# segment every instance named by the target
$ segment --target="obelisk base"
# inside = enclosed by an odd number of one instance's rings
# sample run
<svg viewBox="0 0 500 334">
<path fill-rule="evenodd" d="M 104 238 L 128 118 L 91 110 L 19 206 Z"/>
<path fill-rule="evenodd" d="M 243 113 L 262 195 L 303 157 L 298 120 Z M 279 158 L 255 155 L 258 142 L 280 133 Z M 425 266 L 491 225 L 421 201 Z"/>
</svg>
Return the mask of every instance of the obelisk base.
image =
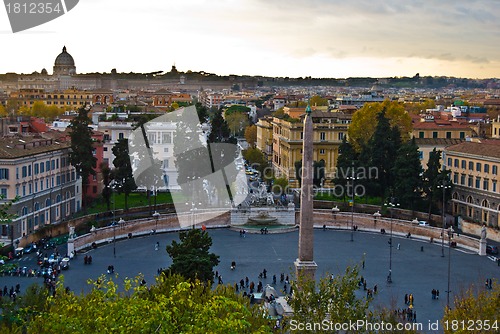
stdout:
<svg viewBox="0 0 500 334">
<path fill-rule="evenodd" d="M 485 256 L 486 254 L 486 245 L 487 243 L 485 239 L 481 239 L 479 245 L 479 255 L 481 256 Z"/>
<path fill-rule="evenodd" d="M 298 280 L 298 278 L 305 279 L 309 279 L 313 280 L 315 279 L 315 275 L 317 268 L 317 264 L 313 261 L 302 261 L 298 259 L 294 262 L 294 263 L 296 270 L 296 276 Z"/>
</svg>

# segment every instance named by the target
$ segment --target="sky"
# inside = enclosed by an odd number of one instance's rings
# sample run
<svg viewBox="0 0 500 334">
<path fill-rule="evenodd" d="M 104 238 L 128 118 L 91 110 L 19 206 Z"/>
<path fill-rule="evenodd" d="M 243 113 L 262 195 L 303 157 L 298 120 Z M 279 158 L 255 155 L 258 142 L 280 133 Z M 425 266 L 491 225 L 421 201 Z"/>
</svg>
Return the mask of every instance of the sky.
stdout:
<svg viewBox="0 0 500 334">
<path fill-rule="evenodd" d="M 483 78 L 500 78 L 500 1 L 493 0 L 180 0 L 80 0 L 77 6 L 59 18 L 22 32 L 12 33 L 5 9 L 0 9 L 0 72 L 30 73 L 45 68 L 51 73 L 54 60 L 64 45 L 75 60 L 77 73 L 110 72 L 114 67 L 119 72 L 139 72 L 168 71 L 174 63 L 179 71 L 202 71 L 223 75 L 229 74 L 292 77 L 381 77 L 425 75 Z"/>
</svg>

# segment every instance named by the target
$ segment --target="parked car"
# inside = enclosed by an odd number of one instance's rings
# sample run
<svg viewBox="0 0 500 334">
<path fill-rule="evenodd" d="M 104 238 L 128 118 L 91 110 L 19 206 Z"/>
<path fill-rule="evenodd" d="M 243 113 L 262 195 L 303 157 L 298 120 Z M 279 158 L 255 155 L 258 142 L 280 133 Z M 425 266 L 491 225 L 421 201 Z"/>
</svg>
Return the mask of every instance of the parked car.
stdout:
<svg viewBox="0 0 500 334">
<path fill-rule="evenodd" d="M 429 223 L 428 223 L 425 221 L 419 221 L 418 225 L 421 226 L 430 226 Z"/>
<path fill-rule="evenodd" d="M 487 245 L 486 248 L 486 253 L 492 255 L 497 255 L 499 253 L 498 248 L 497 246 L 491 245 Z"/>
<path fill-rule="evenodd" d="M 24 246 L 23 253 L 26 254 L 30 253 L 36 250 L 36 245 L 32 243 L 30 244 L 28 244 L 25 248 Z"/>
</svg>

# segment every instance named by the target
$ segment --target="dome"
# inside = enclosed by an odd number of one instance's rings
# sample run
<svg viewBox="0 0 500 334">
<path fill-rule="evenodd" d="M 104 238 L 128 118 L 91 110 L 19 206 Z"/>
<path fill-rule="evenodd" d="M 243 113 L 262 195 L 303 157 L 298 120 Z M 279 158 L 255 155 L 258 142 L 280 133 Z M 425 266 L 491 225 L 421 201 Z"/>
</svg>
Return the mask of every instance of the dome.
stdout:
<svg viewBox="0 0 500 334">
<path fill-rule="evenodd" d="M 66 47 L 64 46 L 61 53 L 56 57 L 54 65 L 57 66 L 74 66 L 75 64 L 73 57 L 66 51 Z"/>
</svg>

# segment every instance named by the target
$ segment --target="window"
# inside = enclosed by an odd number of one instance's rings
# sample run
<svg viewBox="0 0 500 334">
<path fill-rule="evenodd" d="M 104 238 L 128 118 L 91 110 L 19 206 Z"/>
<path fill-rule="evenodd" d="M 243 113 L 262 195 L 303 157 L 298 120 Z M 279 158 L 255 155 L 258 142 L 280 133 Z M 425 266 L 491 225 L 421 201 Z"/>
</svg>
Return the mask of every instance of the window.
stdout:
<svg viewBox="0 0 500 334">
<path fill-rule="evenodd" d="M 470 176 L 468 178 L 468 187 L 472 187 L 473 185 L 473 178 L 474 177 Z"/>
<path fill-rule="evenodd" d="M 22 178 L 25 178 L 27 175 L 27 168 L 28 167 L 24 166 L 22 168 Z"/>
<path fill-rule="evenodd" d="M 32 184 L 30 183 L 27 185 L 29 186 L 28 189 L 29 192 L 27 193 L 32 194 Z"/>
<path fill-rule="evenodd" d="M 452 158 L 448 158 L 447 161 L 447 166 L 451 167 L 452 165 Z"/>
<path fill-rule="evenodd" d="M 8 198 L 7 193 L 7 188 L 0 188 L 0 195 L 4 198 Z"/>
<path fill-rule="evenodd" d="M 163 159 L 163 168 L 169 168 L 169 159 L 165 159 L 164 161 Z"/>
<path fill-rule="evenodd" d="M 497 165 L 493 165 L 492 168 L 492 173 L 493 175 L 497 175 Z"/>
<path fill-rule="evenodd" d="M 466 161 L 465 160 L 461 160 L 461 167 L 462 169 L 466 169 Z"/>
<path fill-rule="evenodd" d="M 302 141 L 303 137 L 303 132 L 300 132 L 300 138 Z"/>
<path fill-rule="evenodd" d="M 156 134 L 154 133 L 149 133 L 148 136 L 149 144 L 153 144 L 156 143 Z"/>
<path fill-rule="evenodd" d="M 476 171 L 481 172 L 481 163 L 477 162 L 479 163 L 476 163 Z"/>
<path fill-rule="evenodd" d="M 446 137 L 447 139 L 451 139 L 452 137 L 452 133 L 450 132 L 446 132 Z"/>
<path fill-rule="evenodd" d="M 453 180 L 454 183 L 457 184 L 458 184 L 458 173 L 454 173 Z"/>
<path fill-rule="evenodd" d="M 8 180 L 9 178 L 9 169 L 5 168 L 0 168 L 0 180 Z"/>
<path fill-rule="evenodd" d="M 320 149 L 320 154 L 325 154 L 325 150 L 324 149 Z"/>
<path fill-rule="evenodd" d="M 119 139 L 124 139 L 124 133 L 120 132 L 119 135 Z"/>
<path fill-rule="evenodd" d="M 465 174 L 461 174 L 460 184 L 463 185 L 465 185 L 465 180 L 466 176 Z"/>
<path fill-rule="evenodd" d="M 326 136 L 325 132 L 321 132 L 320 135 L 320 140 L 323 140 L 321 141 L 325 140 Z"/>
<path fill-rule="evenodd" d="M 40 183 L 40 189 L 42 192 L 43 188 L 43 180 L 41 180 Z"/>
<path fill-rule="evenodd" d="M 425 133 L 422 131 L 420 131 L 419 134 L 419 138 L 425 138 Z"/>
<path fill-rule="evenodd" d="M 28 165 L 28 176 L 31 176 L 32 172 L 32 168 L 31 165 Z"/>
<path fill-rule="evenodd" d="M 497 190 L 497 182 L 498 181 L 494 180 L 492 182 L 492 192 L 495 192 L 496 194 Z"/>
<path fill-rule="evenodd" d="M 476 177 L 475 188 L 480 189 L 481 182 L 481 178 L 480 177 Z"/>
<path fill-rule="evenodd" d="M 459 160 L 458 159 L 454 159 L 454 167 L 458 168 L 459 166 Z"/>
<path fill-rule="evenodd" d="M 56 168 L 59 169 L 59 159 L 56 159 Z"/>
<path fill-rule="evenodd" d="M 460 132 L 460 139 L 464 139 L 465 137 L 465 132 Z"/>
<path fill-rule="evenodd" d="M 44 163 L 42 163 L 44 162 L 40 163 L 40 173 L 44 173 L 45 171 L 44 167 L 45 167 Z"/>
<path fill-rule="evenodd" d="M 56 184 L 58 187 L 61 183 L 61 178 L 58 174 L 58 176 L 56 176 Z"/>
<path fill-rule="evenodd" d="M 51 169 L 54 170 L 55 168 L 55 160 L 52 160 L 51 163 Z"/>
<path fill-rule="evenodd" d="M 164 153 L 168 153 L 169 152 L 169 148 L 167 147 L 164 148 Z"/>
<path fill-rule="evenodd" d="M 97 186 L 93 186 L 93 192 L 94 194 L 97 193 Z"/>
<path fill-rule="evenodd" d="M 34 182 L 34 190 L 36 194 L 38 191 L 38 182 Z"/>
<path fill-rule="evenodd" d="M 489 173 L 489 164 L 484 164 L 484 171 L 485 173 Z"/>
<path fill-rule="evenodd" d="M 34 166 L 34 174 L 37 175 L 39 174 L 39 165 L 37 162 Z"/>
<path fill-rule="evenodd" d="M 438 132 L 434 131 L 432 134 L 433 137 L 431 138 L 438 138 Z"/>
<path fill-rule="evenodd" d="M 344 139 L 344 135 L 346 135 L 342 132 L 341 131 L 338 135 L 338 140 L 341 141 Z"/>
<path fill-rule="evenodd" d="M 418 151 L 420 161 L 421 160 L 422 160 L 424 156 L 424 155 L 423 151 Z"/>
<path fill-rule="evenodd" d="M 103 147 L 103 151 L 106 152 L 108 151 L 108 147 Z"/>
<path fill-rule="evenodd" d="M 483 182 L 483 190 L 484 190 L 488 191 L 489 189 L 489 181 L 488 179 L 484 179 Z"/>
<path fill-rule="evenodd" d="M 168 133 L 162 133 L 162 143 L 165 144 L 170 144 L 172 142 L 172 138 L 170 137 L 172 137 L 170 132 L 166 132 Z"/>
<path fill-rule="evenodd" d="M 24 184 L 22 187 L 22 196 L 26 196 L 26 187 Z"/>
<path fill-rule="evenodd" d="M 46 164 L 46 170 L 47 172 L 50 171 L 50 161 L 47 161 Z"/>
<path fill-rule="evenodd" d="M 475 170 L 474 169 L 474 163 L 473 162 L 469 162 L 468 167 L 470 168 L 467 168 L 471 171 Z"/>
</svg>

